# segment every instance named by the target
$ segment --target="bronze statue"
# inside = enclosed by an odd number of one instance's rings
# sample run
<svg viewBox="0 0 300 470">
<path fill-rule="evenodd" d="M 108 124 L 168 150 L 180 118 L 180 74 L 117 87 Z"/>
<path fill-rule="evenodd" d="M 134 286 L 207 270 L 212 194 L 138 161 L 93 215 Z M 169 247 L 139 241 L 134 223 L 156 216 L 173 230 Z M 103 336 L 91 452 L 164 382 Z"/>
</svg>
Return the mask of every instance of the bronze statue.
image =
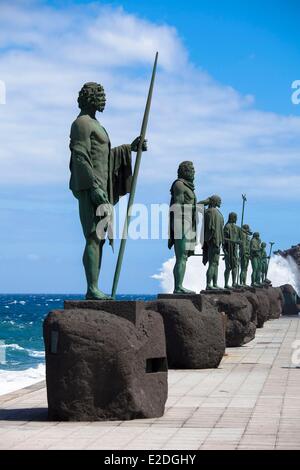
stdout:
<svg viewBox="0 0 300 470">
<path fill-rule="evenodd" d="M 250 257 L 250 235 L 252 235 L 252 233 L 249 227 L 249 225 L 245 224 L 243 224 L 240 233 L 241 240 L 240 247 L 240 266 L 241 270 L 240 277 L 240 285 L 242 286 L 246 286 L 247 284 L 247 274 Z"/>
<path fill-rule="evenodd" d="M 260 266 L 261 282 L 263 283 L 268 282 L 267 277 L 268 266 L 269 256 L 267 255 L 266 248 L 267 244 L 264 242 L 261 243 L 260 262 Z"/>
<path fill-rule="evenodd" d="M 178 294 L 195 293 L 183 287 L 183 282 L 186 269 L 186 265 L 188 257 L 193 254 L 196 244 L 196 198 L 194 190 L 194 181 L 195 171 L 192 161 L 185 161 L 179 164 L 178 173 L 178 177 L 173 183 L 170 190 L 171 194 L 169 224 L 169 238 L 168 245 L 169 249 L 174 248 L 176 259 L 175 265 L 173 270 L 174 280 L 174 293 Z"/>
<path fill-rule="evenodd" d="M 70 167 L 71 174 L 70 187 L 74 195 L 78 200 L 80 218 L 86 242 L 83 258 L 83 262 L 87 283 L 86 299 L 103 299 L 110 298 L 98 288 L 98 280 L 101 266 L 102 252 L 106 237 L 105 233 L 100 236 L 96 231 L 97 224 L 103 217 L 96 215 L 98 206 L 105 205 L 107 212 L 111 211 L 111 206 L 117 203 L 120 197 L 129 192 L 131 187 L 131 152 L 138 149 L 140 138 L 136 138 L 131 144 L 127 144 L 112 148 L 108 134 L 104 127 L 96 120 L 96 112 L 104 112 L 106 101 L 104 89 L 99 83 L 90 82 L 83 85 L 79 93 L 78 102 L 80 113 L 72 125 L 70 137 L 70 148 L 71 152 Z M 147 150 L 147 143 L 143 141 L 143 150 Z M 112 245 L 112 239 L 111 234 L 107 234 Z"/>
<path fill-rule="evenodd" d="M 260 235 L 258 232 L 254 232 L 250 244 L 250 255 L 252 267 L 251 285 L 255 287 L 259 287 L 260 285 L 260 256 L 261 248 Z"/>
<path fill-rule="evenodd" d="M 224 243 L 224 234 L 223 230 L 224 226 L 224 220 L 223 216 L 219 210 L 222 202 L 220 197 L 217 195 L 213 195 L 207 199 L 199 202 L 199 204 L 209 205 L 205 211 L 204 216 L 204 233 L 203 256 L 203 265 L 209 264 L 206 275 L 207 283 L 206 288 L 207 290 L 216 289 L 220 289 L 217 283 L 218 279 L 218 272 L 220 252 L 220 248 Z"/>
<path fill-rule="evenodd" d="M 238 287 L 237 279 L 238 257 L 238 246 L 240 242 L 240 235 L 241 229 L 236 225 L 237 219 L 237 214 L 232 211 L 229 215 L 228 221 L 224 227 L 224 247 L 225 270 L 224 274 L 225 282 L 225 288 L 229 288 L 229 281 L 230 273 L 232 273 L 232 287 Z"/>
</svg>

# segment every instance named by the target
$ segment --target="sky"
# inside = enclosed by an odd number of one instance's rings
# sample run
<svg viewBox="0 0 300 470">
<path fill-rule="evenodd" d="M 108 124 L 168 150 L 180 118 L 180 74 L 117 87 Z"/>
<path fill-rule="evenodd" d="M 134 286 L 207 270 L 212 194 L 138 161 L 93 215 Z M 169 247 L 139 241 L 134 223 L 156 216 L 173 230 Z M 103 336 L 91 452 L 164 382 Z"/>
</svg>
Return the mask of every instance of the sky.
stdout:
<svg viewBox="0 0 300 470">
<path fill-rule="evenodd" d="M 243 0 L 225 0 L 179 1 L 70 1 L 15 0 L 8 2 L 0 2 L 0 90 L 6 88 L 5 105 L 0 95 L 0 211 L 0 292 L 85 293 L 85 283 L 81 259 L 84 241 L 79 221 L 77 203 L 69 190 L 69 133 L 71 124 L 78 114 L 77 95 L 84 81 L 97 81 L 103 84 L 107 97 L 106 110 L 98 118 L 108 131 L 113 145 L 131 142 L 139 133 L 155 52 L 159 50 L 159 64 L 147 134 L 149 150 L 143 155 L 137 189 L 136 203 L 169 203 L 170 189 L 181 160 L 193 160 L 196 170 L 196 192 L 199 200 L 215 193 L 222 195 L 224 219 L 231 210 L 241 214 L 242 192 L 247 194 L 245 221 L 267 241 L 275 241 L 279 250 L 300 242 L 299 225 L 300 174 L 299 170 L 300 134 L 300 106 L 292 103 L 292 82 L 300 80 L 299 23 L 300 3 L 296 0 Z M 119 293 L 158 293 L 161 287 L 158 280 L 153 277 L 174 254 L 168 250 L 166 240 L 128 240 L 119 286 Z M 118 249 L 118 241 L 114 253 L 105 245 L 100 287 L 110 292 Z"/>
</svg>

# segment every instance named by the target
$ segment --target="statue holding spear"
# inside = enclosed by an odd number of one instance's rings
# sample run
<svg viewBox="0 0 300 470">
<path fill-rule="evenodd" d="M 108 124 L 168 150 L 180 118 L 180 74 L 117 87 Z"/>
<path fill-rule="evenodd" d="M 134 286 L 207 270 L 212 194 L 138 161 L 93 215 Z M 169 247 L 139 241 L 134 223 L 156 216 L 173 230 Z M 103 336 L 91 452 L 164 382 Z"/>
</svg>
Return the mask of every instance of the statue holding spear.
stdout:
<svg viewBox="0 0 300 470">
<path fill-rule="evenodd" d="M 103 246 L 107 237 L 113 247 L 113 239 L 109 223 L 101 223 L 112 214 L 112 206 L 116 204 L 121 196 L 130 193 L 130 208 L 133 201 L 138 171 L 142 152 L 147 150 L 147 143 L 145 135 L 150 106 L 149 95 L 141 133 L 131 144 L 126 144 L 112 148 L 107 131 L 96 118 L 96 112 L 103 112 L 106 104 L 106 98 L 103 86 L 94 82 L 89 82 L 84 84 L 79 93 L 78 102 L 80 113 L 72 125 L 70 136 L 70 148 L 71 152 L 70 167 L 71 175 L 69 187 L 78 201 L 80 219 L 86 242 L 83 257 L 83 262 L 87 284 L 86 299 L 95 299 L 99 300 L 112 298 L 99 289 L 98 282 L 101 265 Z M 120 271 L 124 248 L 119 256 L 113 291 L 114 295 Z M 137 152 L 134 174 L 132 178 L 131 161 L 131 151 Z M 152 96 L 153 76 L 150 88 Z M 99 223 L 102 224 L 102 230 L 98 230 Z M 156 70 L 157 55 L 153 74 Z M 129 210 L 126 218 L 129 222 Z"/>
</svg>

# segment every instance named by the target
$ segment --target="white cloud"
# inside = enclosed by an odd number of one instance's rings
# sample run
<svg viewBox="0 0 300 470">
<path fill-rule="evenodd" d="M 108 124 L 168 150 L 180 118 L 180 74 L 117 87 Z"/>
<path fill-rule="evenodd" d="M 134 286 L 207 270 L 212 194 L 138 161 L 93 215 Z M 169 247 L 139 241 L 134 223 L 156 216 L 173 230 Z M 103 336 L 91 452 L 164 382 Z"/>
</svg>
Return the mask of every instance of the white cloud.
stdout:
<svg viewBox="0 0 300 470">
<path fill-rule="evenodd" d="M 254 96 L 242 96 L 232 88 L 218 83 L 207 73 L 193 66 L 176 30 L 172 26 L 155 24 L 127 13 L 120 8 L 115 9 L 95 5 L 56 9 L 43 6 L 39 2 L 21 1 L 1 5 L 0 26 L 0 77 L 7 85 L 7 105 L 0 107 L 1 171 L 1 183 L 68 182 L 68 137 L 70 125 L 77 112 L 76 98 L 79 89 L 85 81 L 97 80 L 104 84 L 108 99 L 107 108 L 100 118 L 109 132 L 114 145 L 130 141 L 139 131 L 155 51 L 159 49 L 159 67 L 149 125 L 149 156 L 144 159 L 140 178 L 146 181 L 153 178 L 167 185 L 176 173 L 177 163 L 186 158 L 194 160 L 204 196 L 221 188 L 222 195 L 233 191 L 246 192 L 248 196 L 258 196 L 266 192 L 271 196 L 292 197 L 300 194 L 299 178 L 293 168 L 298 158 L 300 149 L 300 118 L 261 111 L 255 108 Z M 272 166 L 272 179 L 268 176 Z"/>
</svg>

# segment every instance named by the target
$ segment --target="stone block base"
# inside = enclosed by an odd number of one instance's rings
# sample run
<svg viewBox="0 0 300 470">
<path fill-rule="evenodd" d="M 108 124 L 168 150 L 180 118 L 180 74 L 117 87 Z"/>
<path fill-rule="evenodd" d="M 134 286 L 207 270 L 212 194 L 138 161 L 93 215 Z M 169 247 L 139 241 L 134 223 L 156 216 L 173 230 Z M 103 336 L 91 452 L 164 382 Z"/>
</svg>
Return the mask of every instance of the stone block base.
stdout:
<svg viewBox="0 0 300 470">
<path fill-rule="evenodd" d="M 46 355 L 46 375 L 49 419 L 54 420 L 84 421 L 107 420 L 127 420 L 139 418 L 152 418 L 162 416 L 167 396 L 167 364 L 164 328 L 162 318 L 158 313 L 144 309 L 144 302 L 84 301 L 67 301 L 64 309 L 50 312 L 44 322 L 44 336 Z"/>
<path fill-rule="evenodd" d="M 180 296 L 171 294 L 167 295 L 160 294 L 157 301 L 147 303 L 150 309 L 159 312 L 163 319 L 165 329 L 167 350 L 168 364 L 169 368 L 189 369 L 217 368 L 225 352 L 224 321 L 223 315 L 214 307 L 205 301 L 201 295 L 194 295 Z"/>
</svg>

